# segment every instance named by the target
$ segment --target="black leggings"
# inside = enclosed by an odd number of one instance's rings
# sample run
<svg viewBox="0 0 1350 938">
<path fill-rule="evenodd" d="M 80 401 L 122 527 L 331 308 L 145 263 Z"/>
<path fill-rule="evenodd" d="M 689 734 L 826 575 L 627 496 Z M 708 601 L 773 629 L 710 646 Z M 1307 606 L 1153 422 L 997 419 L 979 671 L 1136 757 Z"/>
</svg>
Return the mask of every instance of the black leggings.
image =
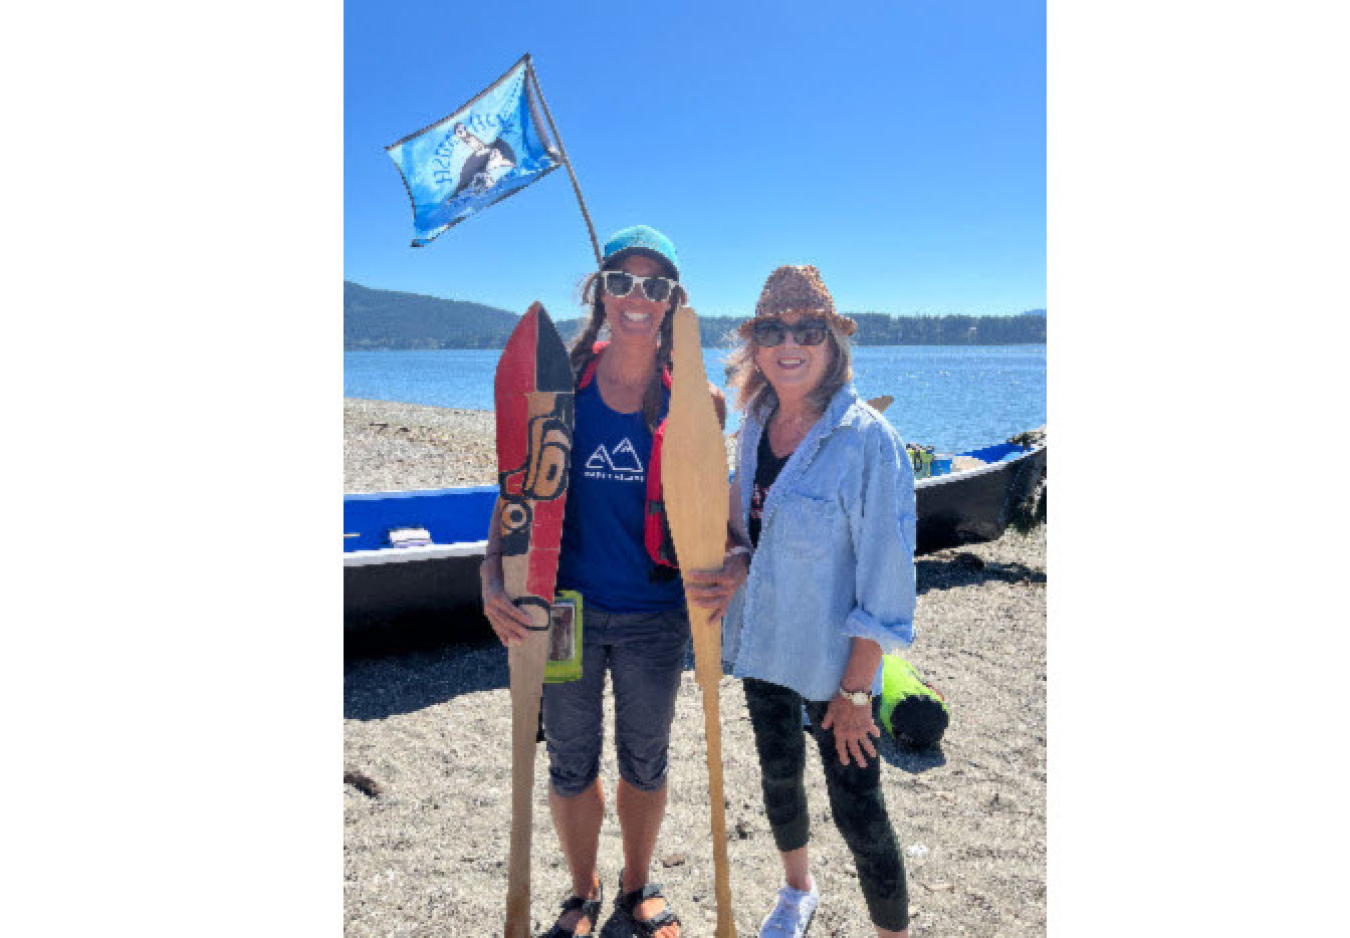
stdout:
<svg viewBox="0 0 1350 938">
<path fill-rule="evenodd" d="M 869 759 L 866 768 L 839 763 L 833 731 L 820 729 L 829 702 L 806 701 L 792 689 L 747 677 L 743 687 L 758 751 L 765 808 L 779 852 L 789 852 L 806 846 L 809 839 L 809 820 L 804 779 L 806 749 L 801 717 L 803 702 L 821 755 L 834 822 L 853 854 L 861 888 L 874 926 L 897 932 L 908 927 L 908 897 L 904 866 L 886 808 L 880 784 L 880 759 Z"/>
</svg>

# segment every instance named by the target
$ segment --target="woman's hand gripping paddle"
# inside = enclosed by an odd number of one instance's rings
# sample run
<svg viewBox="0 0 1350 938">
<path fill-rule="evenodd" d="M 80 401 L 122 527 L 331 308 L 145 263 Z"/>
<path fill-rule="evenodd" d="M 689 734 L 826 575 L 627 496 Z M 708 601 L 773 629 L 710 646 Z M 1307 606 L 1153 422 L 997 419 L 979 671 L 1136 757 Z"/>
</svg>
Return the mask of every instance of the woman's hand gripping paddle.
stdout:
<svg viewBox="0 0 1350 938">
<path fill-rule="evenodd" d="M 718 570 L 723 566 L 727 533 L 729 488 L 726 450 L 704 369 L 697 317 L 690 308 L 679 308 L 674 315 L 671 400 L 663 444 L 662 480 L 664 501 L 679 564 L 684 570 Z M 720 629 L 710 625 L 710 609 L 688 605 L 695 653 L 695 677 L 703 695 L 717 907 L 716 938 L 732 938 L 736 935 L 731 909 L 719 714 L 719 684 L 722 674 Z"/>
<path fill-rule="evenodd" d="M 542 304 L 534 303 L 515 328 L 504 349 L 495 375 L 495 395 L 503 582 L 506 593 L 534 620 L 529 639 L 508 649 L 512 706 L 512 807 L 505 935 L 509 938 L 528 938 L 530 931 L 530 882 L 533 784 L 539 711 L 548 646 L 548 632 L 562 530 L 573 427 L 573 377 L 566 349 Z"/>
</svg>

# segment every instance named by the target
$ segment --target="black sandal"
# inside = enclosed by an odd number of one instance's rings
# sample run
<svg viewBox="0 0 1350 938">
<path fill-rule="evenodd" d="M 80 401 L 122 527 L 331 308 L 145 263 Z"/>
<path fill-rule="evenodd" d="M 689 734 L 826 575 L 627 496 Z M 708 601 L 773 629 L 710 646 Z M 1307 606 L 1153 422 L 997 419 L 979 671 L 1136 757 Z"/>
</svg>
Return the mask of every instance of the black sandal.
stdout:
<svg viewBox="0 0 1350 938">
<path fill-rule="evenodd" d="M 592 938 L 598 925 L 603 902 L 603 884 L 597 884 L 598 893 L 596 899 L 586 899 L 580 896 L 572 895 L 561 903 L 561 909 L 563 914 L 579 909 L 583 911 L 582 917 L 590 918 L 590 931 L 583 934 L 576 934 L 574 930 L 567 930 L 556 924 L 543 938 Z"/>
<path fill-rule="evenodd" d="M 680 920 L 672 911 L 669 899 L 663 895 L 661 883 L 649 883 L 639 889 L 623 893 L 623 877 L 621 871 L 618 889 L 619 894 L 614 903 L 615 907 L 626 915 L 644 938 L 653 938 L 658 930 L 670 926 L 682 927 Z M 667 902 L 665 908 L 650 919 L 642 920 L 636 917 L 636 908 L 642 902 L 651 898 L 661 898 Z"/>
</svg>

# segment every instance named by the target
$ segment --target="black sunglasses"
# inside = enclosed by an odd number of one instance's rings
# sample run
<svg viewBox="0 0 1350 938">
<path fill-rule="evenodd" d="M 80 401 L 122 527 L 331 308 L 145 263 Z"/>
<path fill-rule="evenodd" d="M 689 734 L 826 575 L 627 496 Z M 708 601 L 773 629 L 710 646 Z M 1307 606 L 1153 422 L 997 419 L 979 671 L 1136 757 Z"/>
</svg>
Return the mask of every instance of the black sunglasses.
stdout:
<svg viewBox="0 0 1350 938">
<path fill-rule="evenodd" d="M 640 285 L 644 296 L 651 301 L 665 302 L 673 293 L 675 281 L 662 277 L 638 277 L 623 271 L 604 271 L 603 276 L 603 284 L 605 292 L 616 297 L 627 296 L 636 285 Z"/>
<path fill-rule="evenodd" d="M 774 347 L 782 344 L 789 330 L 798 346 L 816 346 L 824 341 L 828 333 L 828 327 L 825 321 L 816 319 L 799 321 L 796 325 L 789 326 L 777 319 L 765 319 L 755 323 L 752 328 L 752 336 L 755 343 L 762 347 Z"/>
</svg>

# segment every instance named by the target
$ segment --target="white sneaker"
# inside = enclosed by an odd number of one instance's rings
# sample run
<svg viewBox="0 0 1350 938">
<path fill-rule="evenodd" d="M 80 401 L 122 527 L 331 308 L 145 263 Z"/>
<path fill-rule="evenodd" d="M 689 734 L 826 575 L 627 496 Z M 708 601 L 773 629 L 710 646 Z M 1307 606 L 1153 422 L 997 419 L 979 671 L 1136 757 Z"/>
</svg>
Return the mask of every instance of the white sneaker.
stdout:
<svg viewBox="0 0 1350 938">
<path fill-rule="evenodd" d="M 799 891 L 784 885 L 778 892 L 778 897 L 774 908 L 762 923 L 759 932 L 760 938 L 801 938 L 806 934 L 819 902 L 819 894 L 815 880 L 812 878 L 810 891 Z"/>
</svg>

